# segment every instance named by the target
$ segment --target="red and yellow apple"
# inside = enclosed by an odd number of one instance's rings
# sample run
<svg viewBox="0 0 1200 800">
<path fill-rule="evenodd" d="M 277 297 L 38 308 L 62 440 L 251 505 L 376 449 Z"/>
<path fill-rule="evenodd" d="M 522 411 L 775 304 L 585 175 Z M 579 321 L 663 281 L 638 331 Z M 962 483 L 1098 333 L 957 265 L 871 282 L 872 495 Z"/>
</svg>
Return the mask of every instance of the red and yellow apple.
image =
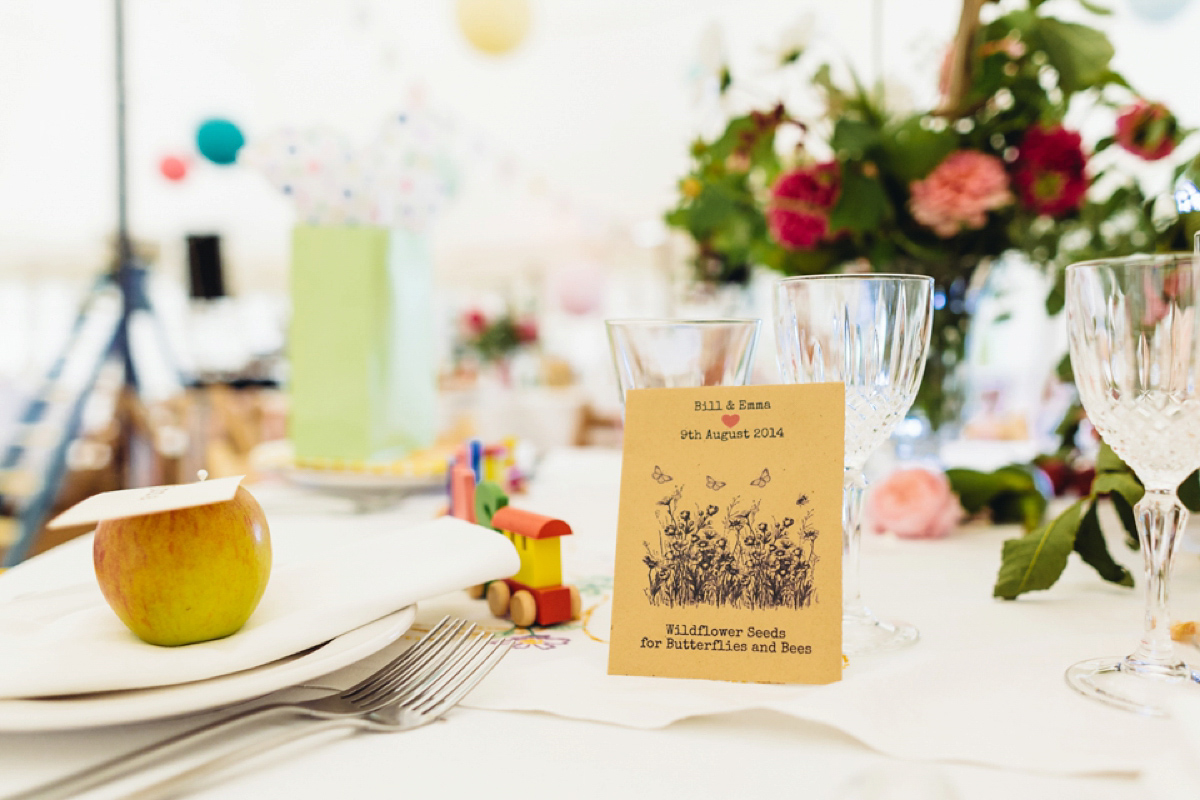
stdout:
<svg viewBox="0 0 1200 800">
<path fill-rule="evenodd" d="M 272 557 L 269 530 L 264 511 L 250 492 L 239 486 L 233 500 L 127 518 L 101 521 L 96 530 L 93 552 L 95 572 L 104 597 L 122 622 L 141 639 L 155 645 L 176 646 L 225 637 L 239 630 L 257 606 L 265 590 L 270 574 Z"/>
</svg>

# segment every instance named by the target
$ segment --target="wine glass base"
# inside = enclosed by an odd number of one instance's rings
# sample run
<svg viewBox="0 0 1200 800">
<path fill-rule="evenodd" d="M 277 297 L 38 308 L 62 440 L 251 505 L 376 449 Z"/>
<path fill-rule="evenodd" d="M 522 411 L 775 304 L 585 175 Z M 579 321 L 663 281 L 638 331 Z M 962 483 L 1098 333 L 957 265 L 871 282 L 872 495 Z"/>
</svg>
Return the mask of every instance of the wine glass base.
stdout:
<svg viewBox="0 0 1200 800">
<path fill-rule="evenodd" d="M 919 639 L 918 629 L 908 623 L 891 620 L 881 620 L 865 609 L 861 612 L 843 614 L 843 651 L 846 656 L 866 655 L 898 649 L 914 643 Z"/>
<path fill-rule="evenodd" d="M 1066 681 L 1074 689 L 1085 696 L 1128 711 L 1151 716 L 1170 716 L 1165 705 L 1170 693 L 1186 686 L 1200 684 L 1200 673 L 1181 663 L 1175 667 L 1139 667 L 1129 658 L 1098 658 L 1076 663 L 1065 672 Z"/>
</svg>

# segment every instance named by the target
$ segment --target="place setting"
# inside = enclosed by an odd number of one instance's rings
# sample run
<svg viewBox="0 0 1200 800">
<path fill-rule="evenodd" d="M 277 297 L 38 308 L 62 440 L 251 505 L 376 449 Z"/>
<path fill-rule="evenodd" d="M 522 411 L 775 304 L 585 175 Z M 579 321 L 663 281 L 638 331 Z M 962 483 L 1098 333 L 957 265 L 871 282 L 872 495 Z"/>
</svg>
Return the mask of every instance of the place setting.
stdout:
<svg viewBox="0 0 1200 800">
<path fill-rule="evenodd" d="M 0 3 L 0 51 L 11 75 L 0 154 L 0 446 L 0 800 L 323 797 L 703 798 L 809 796 L 831 800 L 1177 799 L 1200 788 L 1200 382 L 1200 106 L 1182 78 L 1200 69 L 1190 0 L 965 0 L 915 15 L 884 4 L 710 2 L 699 16 L 677 4 L 500 0 L 315 2 L 296 7 L 112 0 L 57 13 L 36 3 Z"/>
<path fill-rule="evenodd" d="M 97 530 L 5 573 L 0 580 L 0 631 L 6 646 L 0 668 L 0 732 L 34 734 L 132 724 L 225 708 L 307 683 L 362 661 L 399 641 L 415 626 L 416 601 L 511 571 L 516 554 L 484 531 L 448 518 L 361 538 L 332 555 L 303 528 L 278 517 L 274 527 L 239 476 L 187 484 L 98 494 L 61 515 L 51 525 L 98 524 Z M 493 667 L 508 647 L 472 624 L 446 618 L 384 668 L 359 705 L 338 708 L 334 700 L 290 712 L 388 730 L 414 727 L 442 714 Z M 115 776 L 104 771 L 77 782 L 28 790 L 28 797 L 73 796 L 88 783 Z M 212 729 L 245 717 L 249 722 L 270 714 L 261 707 L 221 719 Z M 123 773 L 145 765 L 122 754 L 112 764 Z M 288 542 L 283 563 L 273 563 L 272 538 Z"/>
</svg>

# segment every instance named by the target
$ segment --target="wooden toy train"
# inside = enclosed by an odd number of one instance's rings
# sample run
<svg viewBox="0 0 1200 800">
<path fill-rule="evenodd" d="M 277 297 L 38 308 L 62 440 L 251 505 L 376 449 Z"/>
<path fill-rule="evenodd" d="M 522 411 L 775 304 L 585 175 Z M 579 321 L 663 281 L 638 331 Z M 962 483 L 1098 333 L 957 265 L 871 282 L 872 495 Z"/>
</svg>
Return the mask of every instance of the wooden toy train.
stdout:
<svg viewBox="0 0 1200 800">
<path fill-rule="evenodd" d="M 468 589 L 474 598 L 486 596 L 490 612 L 498 617 L 509 616 L 514 624 L 522 627 L 552 625 L 580 618 L 582 601 L 576 587 L 562 584 L 560 537 L 573 534 L 570 527 L 565 521 L 510 507 L 506 493 L 496 483 L 480 479 L 481 470 L 472 467 L 470 458 L 460 457 L 450 469 L 450 515 L 496 530 L 512 541 L 519 555 L 520 569 L 514 576 Z"/>
</svg>

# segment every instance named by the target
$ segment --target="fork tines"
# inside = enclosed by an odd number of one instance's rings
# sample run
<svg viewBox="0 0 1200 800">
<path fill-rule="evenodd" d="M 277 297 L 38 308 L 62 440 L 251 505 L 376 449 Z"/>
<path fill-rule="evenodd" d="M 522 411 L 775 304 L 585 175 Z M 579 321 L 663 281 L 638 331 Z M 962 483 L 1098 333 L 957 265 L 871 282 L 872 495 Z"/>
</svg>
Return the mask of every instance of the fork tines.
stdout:
<svg viewBox="0 0 1200 800">
<path fill-rule="evenodd" d="M 501 641 L 464 620 L 454 620 L 446 616 L 416 643 L 383 669 L 346 691 L 342 696 L 369 709 L 399 701 L 407 705 L 440 697 L 440 690 L 460 676 L 465 682 L 476 669 L 484 668 L 482 674 L 467 683 L 472 686 L 487 673 L 507 650 L 510 643 Z M 398 698 L 396 691 L 402 687 L 402 693 Z M 465 692 L 455 693 L 460 698 Z"/>
</svg>

